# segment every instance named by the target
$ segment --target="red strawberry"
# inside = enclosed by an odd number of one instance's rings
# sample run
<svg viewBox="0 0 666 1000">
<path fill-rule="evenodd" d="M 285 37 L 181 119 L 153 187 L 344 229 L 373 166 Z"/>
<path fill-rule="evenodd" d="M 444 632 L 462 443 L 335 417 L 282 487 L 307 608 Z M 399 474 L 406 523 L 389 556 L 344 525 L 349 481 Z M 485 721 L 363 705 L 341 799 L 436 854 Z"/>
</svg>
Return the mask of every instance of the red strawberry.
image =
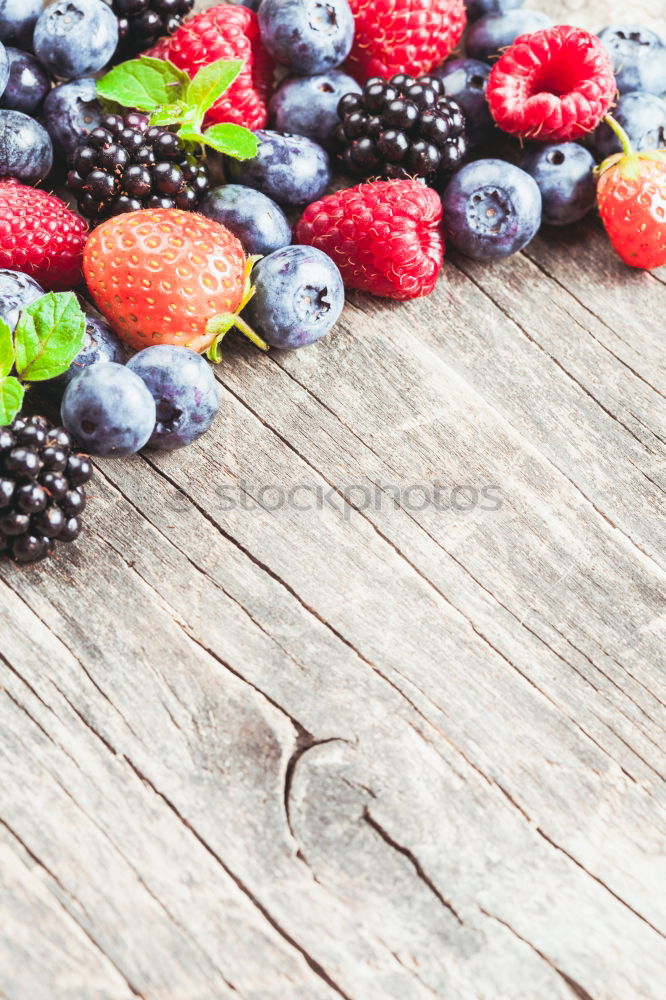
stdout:
<svg viewBox="0 0 666 1000">
<path fill-rule="evenodd" d="M 441 230 L 442 204 L 435 191 L 414 180 L 396 180 L 367 183 L 329 195 L 307 208 L 295 227 L 295 242 L 314 246 L 328 254 L 339 267 L 346 286 L 395 299 L 408 299 L 426 295 L 433 290 L 443 260 L 444 242 Z"/>
<path fill-rule="evenodd" d="M 600 215 L 616 252 L 630 266 L 650 270 L 666 265 L 666 149 L 648 152 L 633 152 L 628 136 L 615 120 L 609 117 L 605 120 L 617 134 L 625 152 L 609 157 L 597 170 L 600 176 L 597 193 Z"/>
<path fill-rule="evenodd" d="M 0 182 L 0 266 L 28 274 L 46 289 L 58 291 L 70 289 L 81 281 L 82 256 L 88 228 L 83 219 L 74 213 L 58 198 L 44 191 L 10 180 Z"/>
<path fill-rule="evenodd" d="M 406 73 L 416 76 L 426 73 L 445 60 L 461 39 L 466 23 L 465 0 L 348 0 L 355 18 L 355 38 L 349 61 L 351 72 L 362 82 L 373 76 L 388 78 L 397 73 Z"/>
<path fill-rule="evenodd" d="M 94 230 L 85 248 L 84 271 L 88 287 L 99 309 L 120 337 L 133 348 L 140 349 L 157 344 L 172 344 L 203 352 L 223 333 L 233 325 L 237 325 L 260 346 L 265 347 L 235 314 L 245 305 L 249 290 L 248 276 L 252 261 L 248 261 L 237 238 L 223 226 L 198 214 L 172 209 L 136 211 L 109 219 Z"/>
<path fill-rule="evenodd" d="M 215 103 L 206 116 L 206 124 L 228 122 L 243 125 L 252 130 L 264 128 L 268 120 L 268 103 L 272 91 L 274 72 L 274 63 L 261 41 L 256 13 L 246 7 L 223 3 L 187 19 L 171 37 L 160 42 L 147 54 L 169 60 L 193 77 L 200 68 L 220 59 L 230 60 L 239 59 L 245 63 L 242 72 L 222 98 Z"/>
<path fill-rule="evenodd" d="M 487 88 L 487 98 L 494 118 L 499 127 L 510 134 L 532 139 L 569 141 L 578 139 L 596 128 L 613 103 L 617 88 L 610 55 L 600 39 L 579 28 L 562 25 L 520 36 L 503 54 L 492 69 Z"/>
</svg>

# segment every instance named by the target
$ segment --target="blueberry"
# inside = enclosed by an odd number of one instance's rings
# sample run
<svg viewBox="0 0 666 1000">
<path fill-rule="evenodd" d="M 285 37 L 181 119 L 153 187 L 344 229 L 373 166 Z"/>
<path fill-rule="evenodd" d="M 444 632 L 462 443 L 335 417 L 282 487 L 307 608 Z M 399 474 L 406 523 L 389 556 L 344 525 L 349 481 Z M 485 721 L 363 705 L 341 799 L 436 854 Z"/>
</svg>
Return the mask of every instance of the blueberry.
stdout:
<svg viewBox="0 0 666 1000">
<path fill-rule="evenodd" d="M 468 34 L 466 44 L 467 55 L 471 58 L 487 62 L 492 62 L 499 58 L 502 50 L 509 46 L 521 35 L 552 27 L 553 23 L 551 18 L 539 11 L 516 9 L 498 14 L 488 14 L 473 24 Z"/>
<path fill-rule="evenodd" d="M 49 134 L 36 120 L 20 112 L 12 110 L 0 110 L 0 178 L 12 177 L 28 185 L 34 185 L 45 179 L 53 166 L 53 148 Z"/>
<path fill-rule="evenodd" d="M 290 77 L 283 82 L 272 97 L 270 104 L 271 119 L 277 131 L 285 131 L 306 136 L 324 146 L 331 142 L 333 132 L 339 122 L 337 106 L 344 95 L 361 92 L 360 86 L 352 77 L 338 70 L 332 70 L 326 73 L 305 77 Z"/>
<path fill-rule="evenodd" d="M 61 79 L 70 80 L 89 75 L 102 69 L 114 54 L 119 38 L 118 22 L 110 7 L 102 0 L 57 0 L 40 14 L 35 27 L 33 39 L 34 52 L 49 72 Z"/>
<path fill-rule="evenodd" d="M 134 355 L 128 363 L 128 368 L 142 379 L 152 396 L 156 407 L 156 422 L 147 446 L 158 449 L 170 451 L 189 445 L 209 429 L 219 408 L 220 400 L 219 388 L 211 366 L 202 356 L 186 348 L 167 345 L 148 347 Z"/>
<path fill-rule="evenodd" d="M 0 95 L 4 92 L 9 80 L 10 72 L 10 59 L 5 47 L 0 41 Z"/>
<path fill-rule="evenodd" d="M 124 364 L 126 356 L 124 345 L 120 339 L 105 321 L 95 316 L 87 315 L 83 347 L 66 372 L 58 378 L 51 380 L 51 384 L 58 384 L 61 391 L 84 369 L 101 362 L 113 362 L 119 364 Z"/>
<path fill-rule="evenodd" d="M 65 159 L 69 160 L 84 137 L 99 125 L 106 114 L 97 99 L 96 82 L 91 78 L 84 78 L 71 82 L 62 84 L 52 89 L 45 99 L 43 107 L 43 117 L 45 125 L 52 139 L 56 152 Z"/>
<path fill-rule="evenodd" d="M 90 454 L 108 456 L 123 456 L 137 452 L 147 443 L 155 427 L 156 411 L 154 400 L 143 381 L 127 367 L 111 362 L 103 362 L 85 369 L 73 378 L 66 389 L 61 406 L 61 416 L 64 426 Z"/>
<path fill-rule="evenodd" d="M 524 0 L 465 0 L 468 20 L 470 24 L 489 14 L 502 14 L 514 9 L 522 6 Z"/>
<path fill-rule="evenodd" d="M 9 80 L 0 100 L 0 107 L 16 110 L 32 116 L 38 112 L 51 87 L 51 82 L 49 76 L 35 57 L 18 49 L 8 47 L 6 51 L 9 59 Z"/>
<path fill-rule="evenodd" d="M 467 135 L 472 145 L 478 145 L 491 140 L 496 130 L 486 97 L 487 86 L 490 69 L 487 63 L 472 59 L 455 58 L 448 61 L 432 72 L 443 82 L 446 96 L 455 100 L 465 114 Z"/>
<path fill-rule="evenodd" d="M 20 46 L 30 47 L 35 23 L 43 8 L 44 0 L 0 0 L 0 40 L 6 43 L 14 43 Z"/>
<path fill-rule="evenodd" d="M 247 253 L 265 255 L 291 244 L 291 227 L 282 209 L 268 197 L 250 188 L 234 184 L 229 184 L 212 189 L 197 210 L 205 216 L 223 225 L 237 236 Z"/>
<path fill-rule="evenodd" d="M 649 29 L 634 25 L 608 26 L 600 32 L 599 37 L 610 52 L 613 63 L 618 89 L 621 94 L 636 91 L 646 91 L 659 95 L 666 92 L 666 47 L 661 37 Z"/>
<path fill-rule="evenodd" d="M 654 94 L 642 92 L 631 92 L 621 96 L 612 114 L 627 133 L 635 150 L 654 150 L 666 147 L 666 103 Z M 621 151 L 621 145 L 616 135 L 607 124 L 602 123 L 597 130 L 595 141 L 596 152 L 601 159 Z"/>
<path fill-rule="evenodd" d="M 525 153 L 519 165 L 534 178 L 541 192 L 543 204 L 542 222 L 556 226 L 564 226 L 580 221 L 596 204 L 596 183 L 593 171 L 595 166 L 594 158 L 586 148 L 574 142 L 541 144 Z"/>
<path fill-rule="evenodd" d="M 352 46 L 354 34 L 354 18 L 347 0 L 263 0 L 258 15 L 262 41 L 277 62 L 290 68 L 292 72 L 302 75 L 309 75 L 324 72 L 340 65 L 348 56 Z"/>
<path fill-rule="evenodd" d="M 339 318 L 344 304 L 344 286 L 338 267 L 325 253 L 313 247 L 296 245 L 281 249 L 259 261 L 253 270 L 252 277 L 255 293 L 245 311 L 249 323 L 271 346 L 284 349 L 293 349 L 309 345 L 322 338 Z"/>
<path fill-rule="evenodd" d="M 487 159 L 473 162 L 462 168 L 448 184 L 442 196 L 447 242 L 470 257 L 480 260 L 493 260 L 509 256 L 525 247 L 536 234 L 541 224 L 542 206 L 541 194 L 535 180 L 526 172 L 511 164 L 497 159 Z"/>
<path fill-rule="evenodd" d="M 259 140 L 259 149 L 256 157 L 241 162 L 227 157 L 226 172 L 229 181 L 255 188 L 282 205 L 297 206 L 312 203 L 322 196 L 330 183 L 331 175 L 329 158 L 321 146 L 306 137 L 266 130 L 259 130 L 254 133 Z"/>
<path fill-rule="evenodd" d="M 0 269 L 0 316 L 8 325 L 13 332 L 22 310 L 43 296 L 45 292 L 37 282 L 26 274 L 6 269 Z"/>
</svg>

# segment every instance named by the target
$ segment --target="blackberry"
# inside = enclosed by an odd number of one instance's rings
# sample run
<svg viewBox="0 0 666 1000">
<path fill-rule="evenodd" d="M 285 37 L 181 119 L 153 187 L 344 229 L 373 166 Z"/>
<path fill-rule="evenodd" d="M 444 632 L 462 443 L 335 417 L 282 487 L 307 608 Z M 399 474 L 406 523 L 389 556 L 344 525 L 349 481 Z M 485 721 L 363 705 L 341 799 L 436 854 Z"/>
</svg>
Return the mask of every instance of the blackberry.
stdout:
<svg viewBox="0 0 666 1000">
<path fill-rule="evenodd" d="M 122 59 L 128 59 L 149 48 L 162 36 L 173 34 L 180 26 L 183 20 L 193 8 L 194 0 L 111 0 L 111 6 L 118 19 L 120 41 L 117 54 Z"/>
<path fill-rule="evenodd" d="M 186 146 L 178 136 L 164 127 L 150 126 L 148 116 L 137 112 L 131 112 L 122 116 L 115 114 L 108 115 L 85 138 L 75 151 L 65 185 L 77 198 L 79 211 L 95 225 L 109 217 L 146 208 L 175 208 L 194 211 L 210 188 L 207 168 L 188 152 Z"/>
<path fill-rule="evenodd" d="M 89 456 L 73 453 L 70 435 L 62 428 L 51 426 L 45 418 L 38 416 L 29 418 L 18 415 L 10 426 L 0 428 L 0 554 L 6 554 L 19 563 L 31 563 L 42 559 L 51 553 L 56 542 L 72 542 L 81 531 L 81 515 L 86 505 L 85 484 L 92 478 L 93 470 Z"/>
<path fill-rule="evenodd" d="M 394 178 L 423 177 L 430 183 L 444 180 L 464 161 L 468 148 L 465 130 L 465 118 L 458 103 L 446 97 L 443 83 L 435 76 L 412 77 L 405 74 L 398 74 L 387 81 L 375 76 L 367 80 L 360 94 L 352 93 L 343 96 L 338 106 L 339 123 L 333 133 L 338 153 L 346 170 L 355 175 Z"/>
</svg>

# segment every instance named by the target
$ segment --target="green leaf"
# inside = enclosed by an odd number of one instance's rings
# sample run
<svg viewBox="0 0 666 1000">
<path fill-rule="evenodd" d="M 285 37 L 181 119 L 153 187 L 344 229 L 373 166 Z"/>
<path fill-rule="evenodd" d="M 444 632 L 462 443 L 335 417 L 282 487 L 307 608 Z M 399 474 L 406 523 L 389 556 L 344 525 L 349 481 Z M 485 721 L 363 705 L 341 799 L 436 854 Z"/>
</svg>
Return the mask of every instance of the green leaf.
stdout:
<svg viewBox="0 0 666 1000">
<path fill-rule="evenodd" d="M 240 160 L 244 160 L 256 156 L 259 144 L 257 137 L 246 128 L 235 124 L 225 123 L 212 126 L 204 134 L 204 140 L 207 145 L 219 152 Z"/>
<path fill-rule="evenodd" d="M 176 103 L 151 112 L 149 120 L 151 126 L 164 126 L 177 123 L 181 121 L 185 113 L 185 106 L 181 103 Z"/>
<path fill-rule="evenodd" d="M 244 62 L 240 60 L 228 60 L 220 59 L 200 69 L 187 88 L 185 98 L 188 104 L 197 109 L 201 116 L 225 93 L 243 69 Z"/>
<path fill-rule="evenodd" d="M 0 380 L 0 426 L 5 426 L 11 423 L 14 418 L 20 410 L 24 398 L 25 390 L 17 378 L 10 376 Z"/>
<path fill-rule="evenodd" d="M 25 309 L 21 316 L 15 332 L 16 365 L 19 376 L 25 381 L 40 381 L 52 378 L 66 371 L 83 346 L 85 327 L 85 317 L 73 292 L 55 293 L 51 292 L 42 297 Z"/>
<path fill-rule="evenodd" d="M 169 61 L 142 56 L 139 58 L 119 64 L 97 82 L 97 91 L 99 96 L 107 100 L 116 101 L 125 107 L 145 111 L 157 110 L 182 100 L 185 91 L 189 84 L 189 76 Z"/>
<path fill-rule="evenodd" d="M 13 367 L 15 359 L 15 354 L 11 330 L 4 319 L 0 318 L 0 379 L 10 374 Z"/>
</svg>

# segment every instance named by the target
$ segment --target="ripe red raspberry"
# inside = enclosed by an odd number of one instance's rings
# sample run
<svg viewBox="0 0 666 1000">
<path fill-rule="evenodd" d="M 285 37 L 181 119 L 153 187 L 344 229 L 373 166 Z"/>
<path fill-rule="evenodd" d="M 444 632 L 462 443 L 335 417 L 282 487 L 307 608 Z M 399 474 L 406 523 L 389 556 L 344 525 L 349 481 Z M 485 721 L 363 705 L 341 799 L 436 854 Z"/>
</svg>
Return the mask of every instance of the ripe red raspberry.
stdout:
<svg viewBox="0 0 666 1000">
<path fill-rule="evenodd" d="M 414 180 L 388 180 L 364 184 L 332 194 L 309 206 L 295 227 L 295 242 L 314 246 L 328 254 L 339 267 L 346 287 L 362 290 L 393 299 L 409 299 L 429 294 L 434 288 L 444 255 L 444 242 L 441 229 L 442 204 L 435 191 Z"/>
<path fill-rule="evenodd" d="M 598 38 L 581 29 L 568 26 L 558 26 L 519 37 L 493 67 L 487 87 L 487 96 L 491 111 L 499 127 L 510 134 L 532 139 L 569 141 L 578 139 L 595 129 L 611 107 L 616 93 L 616 83 L 609 53 Z"/>
<path fill-rule="evenodd" d="M 231 60 L 240 59 L 245 64 L 239 76 L 222 98 L 213 105 L 206 117 L 206 124 L 228 122 L 243 125 L 252 130 L 264 128 L 268 120 L 268 104 L 272 91 L 274 71 L 274 63 L 261 41 L 256 13 L 246 7 L 223 3 L 186 20 L 169 39 L 161 41 L 147 54 L 169 60 L 193 77 L 199 69 L 219 59 Z"/>
<path fill-rule="evenodd" d="M 58 198 L 44 191 L 11 180 L 0 182 L 0 267 L 26 273 L 48 290 L 67 290 L 77 285 L 82 278 L 82 255 L 87 236 L 87 225 L 83 219 L 74 213 Z"/>
<path fill-rule="evenodd" d="M 355 38 L 349 61 L 349 69 L 362 82 L 373 75 L 388 78 L 398 73 L 405 73 L 415 76 L 425 74 L 445 60 L 459 42 L 466 24 L 465 0 L 348 0 L 355 18 Z"/>
</svg>

